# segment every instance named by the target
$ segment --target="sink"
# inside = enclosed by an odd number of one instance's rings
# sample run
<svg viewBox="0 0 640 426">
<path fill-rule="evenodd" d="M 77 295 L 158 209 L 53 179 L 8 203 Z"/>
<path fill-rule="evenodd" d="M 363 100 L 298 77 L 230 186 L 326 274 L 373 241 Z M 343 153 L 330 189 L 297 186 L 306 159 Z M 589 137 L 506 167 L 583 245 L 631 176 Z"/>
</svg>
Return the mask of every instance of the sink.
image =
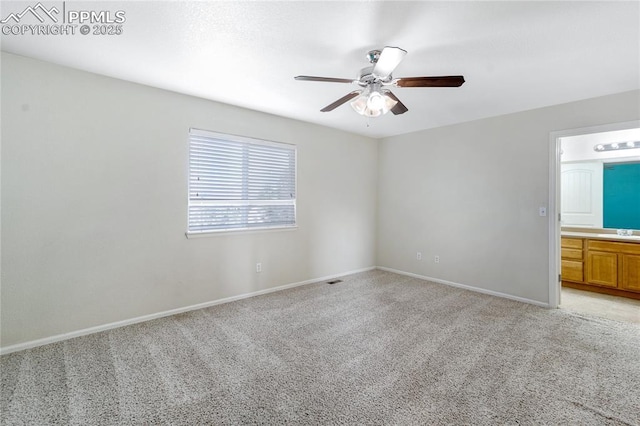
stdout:
<svg viewBox="0 0 640 426">
<path fill-rule="evenodd" d="M 619 235 L 615 234 L 597 234 L 598 237 L 608 238 L 623 239 L 632 240 L 636 240 L 640 241 L 640 235 L 626 236 Z"/>
</svg>

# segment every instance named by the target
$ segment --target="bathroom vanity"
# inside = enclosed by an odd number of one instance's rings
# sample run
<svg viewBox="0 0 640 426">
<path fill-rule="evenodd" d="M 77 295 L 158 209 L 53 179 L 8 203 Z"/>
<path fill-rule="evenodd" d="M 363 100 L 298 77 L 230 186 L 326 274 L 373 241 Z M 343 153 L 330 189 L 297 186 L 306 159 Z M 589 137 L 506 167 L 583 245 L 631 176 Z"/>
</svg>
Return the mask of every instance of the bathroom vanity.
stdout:
<svg viewBox="0 0 640 426">
<path fill-rule="evenodd" d="M 611 233 L 583 232 L 563 231 L 561 235 L 561 264 L 562 286 L 632 298 L 640 300 L 640 236 L 621 236 Z"/>
</svg>

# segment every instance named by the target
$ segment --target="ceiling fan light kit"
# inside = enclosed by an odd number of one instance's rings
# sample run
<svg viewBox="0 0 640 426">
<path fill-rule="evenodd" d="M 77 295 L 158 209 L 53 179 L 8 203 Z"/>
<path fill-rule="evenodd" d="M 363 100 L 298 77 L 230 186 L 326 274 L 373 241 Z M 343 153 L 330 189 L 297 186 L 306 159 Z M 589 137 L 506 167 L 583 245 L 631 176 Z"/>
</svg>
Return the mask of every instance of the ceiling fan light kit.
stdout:
<svg viewBox="0 0 640 426">
<path fill-rule="evenodd" d="M 349 103 L 355 111 L 361 115 L 369 117 L 375 117 L 386 114 L 388 112 L 399 102 L 388 95 L 389 91 L 380 89 L 380 86 L 370 85 L 353 101 Z"/>
<path fill-rule="evenodd" d="M 372 65 L 361 69 L 357 79 L 353 80 L 341 78 L 337 78 L 306 76 L 296 76 L 295 80 L 308 81 L 346 83 L 357 84 L 365 89 L 354 91 L 321 109 L 322 112 L 328 112 L 349 101 L 353 109 L 361 115 L 369 117 L 378 117 L 391 111 L 395 115 L 403 114 L 409 110 L 386 86 L 401 87 L 460 87 L 465 81 L 463 76 L 419 77 L 402 78 L 394 79 L 392 73 L 402 60 L 407 52 L 401 48 L 388 46 L 381 50 L 372 50 L 367 53 L 367 57 Z"/>
</svg>

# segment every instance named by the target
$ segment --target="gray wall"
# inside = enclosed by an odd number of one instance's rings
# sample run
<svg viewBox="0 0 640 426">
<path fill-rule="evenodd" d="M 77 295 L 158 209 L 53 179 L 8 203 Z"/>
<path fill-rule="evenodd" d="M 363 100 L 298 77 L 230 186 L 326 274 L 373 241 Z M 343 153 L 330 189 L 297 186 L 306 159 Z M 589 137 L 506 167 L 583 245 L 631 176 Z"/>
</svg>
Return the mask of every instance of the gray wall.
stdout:
<svg viewBox="0 0 640 426">
<path fill-rule="evenodd" d="M 279 286 L 375 266 L 377 141 L 335 130 L 143 86 L 3 53 L 2 58 L 2 247 L 1 330 L 2 347 L 105 324 Z M 208 238 L 186 239 L 188 127 L 298 144 L 298 230 L 222 235 Z M 263 273 L 255 273 L 255 262 L 262 262 Z"/>
<path fill-rule="evenodd" d="M 377 265 L 548 304 L 549 288 L 549 218 L 538 216 L 538 208 L 549 204 L 549 132 L 634 120 L 640 118 L 640 91 L 619 94 L 438 128 L 380 140 L 379 161 L 378 236 Z M 423 261 L 416 260 L 417 251 L 423 252 Z M 433 262 L 436 255 L 440 256 L 440 263 Z"/>
<path fill-rule="evenodd" d="M 549 132 L 639 119 L 640 92 L 636 91 L 419 132 L 378 141 L 322 127 L 104 77 L 2 53 L 1 274 L 1 343 L 4 347 L 133 318 L 378 265 L 545 303 L 548 297 L 548 220 L 537 215 L 538 206 L 548 205 Z M 185 239 L 188 127 L 298 144 L 298 230 L 225 234 L 209 238 Z M 255 274 L 255 262 L 262 262 L 264 272 Z M 433 255 L 441 256 L 441 264 L 433 264 Z M 416 251 L 423 252 L 423 261 L 416 261 Z"/>
</svg>

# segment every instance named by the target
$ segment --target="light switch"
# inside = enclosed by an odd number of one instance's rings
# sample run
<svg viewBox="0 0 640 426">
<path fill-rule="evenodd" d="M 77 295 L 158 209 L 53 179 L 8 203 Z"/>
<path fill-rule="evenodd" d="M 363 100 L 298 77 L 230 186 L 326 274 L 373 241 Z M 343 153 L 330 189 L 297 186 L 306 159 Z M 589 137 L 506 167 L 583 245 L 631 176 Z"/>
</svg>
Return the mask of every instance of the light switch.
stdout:
<svg viewBox="0 0 640 426">
<path fill-rule="evenodd" d="M 546 207 L 539 207 L 539 216 L 544 217 L 548 216 L 547 215 L 547 211 Z"/>
</svg>

